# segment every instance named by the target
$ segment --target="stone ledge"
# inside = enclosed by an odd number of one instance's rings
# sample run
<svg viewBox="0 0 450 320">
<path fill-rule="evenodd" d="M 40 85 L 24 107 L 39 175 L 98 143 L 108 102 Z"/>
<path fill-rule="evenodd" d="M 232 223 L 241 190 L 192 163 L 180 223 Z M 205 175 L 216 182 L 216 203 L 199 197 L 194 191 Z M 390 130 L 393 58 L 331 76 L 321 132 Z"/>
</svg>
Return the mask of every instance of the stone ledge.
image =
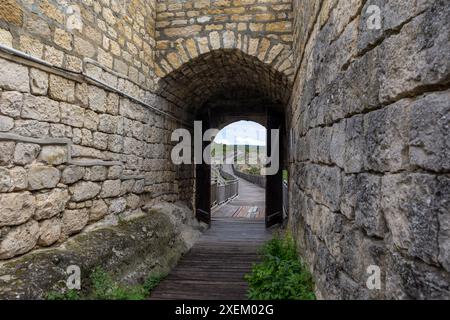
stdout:
<svg viewBox="0 0 450 320">
<path fill-rule="evenodd" d="M 65 271 L 69 265 L 78 265 L 81 269 L 82 285 L 89 275 L 91 270 L 98 266 L 110 273 L 119 281 L 132 284 L 142 281 L 148 274 L 171 270 L 184 253 L 188 251 L 198 238 L 204 227 L 192 219 L 193 214 L 186 206 L 177 204 L 165 204 L 150 208 L 146 208 L 144 216 L 130 218 L 126 221 L 120 222 L 116 225 L 100 225 L 97 229 L 93 228 L 72 238 L 58 248 L 40 250 L 19 258 L 0 263 L 0 299 L 44 299 L 49 291 L 62 289 L 68 276 Z"/>
</svg>

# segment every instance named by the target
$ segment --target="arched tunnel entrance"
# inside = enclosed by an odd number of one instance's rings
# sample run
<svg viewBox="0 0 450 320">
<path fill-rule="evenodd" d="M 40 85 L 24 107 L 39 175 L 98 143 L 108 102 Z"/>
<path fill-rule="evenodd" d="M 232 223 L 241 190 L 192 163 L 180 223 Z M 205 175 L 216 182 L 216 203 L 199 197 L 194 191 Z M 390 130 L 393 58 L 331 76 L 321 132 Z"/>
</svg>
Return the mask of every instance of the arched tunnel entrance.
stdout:
<svg viewBox="0 0 450 320">
<path fill-rule="evenodd" d="M 278 159 L 278 163 L 267 163 L 275 170 L 266 175 L 266 194 L 265 217 L 266 228 L 283 221 L 283 168 L 286 168 L 287 155 L 285 110 L 291 90 L 291 84 L 286 75 L 278 71 L 254 57 L 246 54 L 239 50 L 217 50 L 202 55 L 186 63 L 160 80 L 160 91 L 162 95 L 182 105 L 191 120 L 201 121 L 203 133 L 212 128 L 219 129 L 232 122 L 239 120 L 251 120 L 264 125 L 267 129 L 267 155 Z M 211 224 L 211 166 L 207 163 L 195 165 L 195 210 L 197 218 L 206 223 Z M 203 150 L 209 146 L 212 141 L 204 141 Z M 277 139 L 272 137 L 273 130 L 277 130 L 278 135 Z"/>
</svg>

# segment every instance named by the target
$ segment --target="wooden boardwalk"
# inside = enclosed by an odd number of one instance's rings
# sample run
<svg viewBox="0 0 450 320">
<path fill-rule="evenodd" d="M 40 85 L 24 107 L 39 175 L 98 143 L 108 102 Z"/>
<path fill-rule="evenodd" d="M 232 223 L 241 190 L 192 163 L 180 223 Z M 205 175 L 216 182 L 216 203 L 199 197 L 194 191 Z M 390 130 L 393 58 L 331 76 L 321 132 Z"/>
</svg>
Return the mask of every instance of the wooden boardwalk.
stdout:
<svg viewBox="0 0 450 320">
<path fill-rule="evenodd" d="M 250 272 L 253 264 L 259 260 L 258 251 L 262 244 L 270 238 L 271 232 L 265 228 L 264 219 L 265 190 L 240 178 L 239 196 L 229 203 L 216 209 L 213 213 L 212 225 L 210 229 L 206 231 L 190 251 L 181 259 L 179 263 L 164 281 L 152 292 L 151 299 L 216 300 L 245 300 L 247 296 L 247 284 L 243 276 Z"/>
<path fill-rule="evenodd" d="M 240 219 L 224 219 L 214 220 L 210 229 L 205 232 L 189 253 L 185 255 L 166 279 L 152 292 L 151 299 L 157 299 L 218 300 L 246 300 L 247 286 L 244 275 L 250 271 L 253 263 L 259 261 L 258 250 L 265 241 L 270 238 L 270 231 L 265 229 L 264 221 Z"/>
</svg>

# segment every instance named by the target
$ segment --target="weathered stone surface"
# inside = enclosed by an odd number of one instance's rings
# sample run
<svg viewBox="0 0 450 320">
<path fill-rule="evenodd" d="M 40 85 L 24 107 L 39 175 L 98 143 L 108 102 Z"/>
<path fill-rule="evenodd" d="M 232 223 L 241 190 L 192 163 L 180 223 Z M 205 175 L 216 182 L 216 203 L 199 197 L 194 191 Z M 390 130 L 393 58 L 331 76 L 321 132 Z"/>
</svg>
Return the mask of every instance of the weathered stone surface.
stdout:
<svg viewBox="0 0 450 320">
<path fill-rule="evenodd" d="M 0 194 L 0 227 L 5 226 L 10 226 L 19 225 L 28 221 L 31 217 L 35 211 L 36 207 L 35 201 L 35 197 L 29 192 L 23 192 L 19 193 L 14 193 Z"/>
<path fill-rule="evenodd" d="M 346 132 L 344 161 L 344 168 L 346 173 L 356 173 L 361 172 L 364 166 L 365 156 L 367 154 L 365 150 L 366 145 L 364 139 L 363 116 L 356 116 L 351 118 L 346 121 Z"/>
<path fill-rule="evenodd" d="M 381 178 L 377 176 L 368 174 L 358 175 L 358 182 L 356 203 L 355 210 L 355 221 L 358 226 L 365 230 L 368 235 L 383 238 L 386 230 L 384 217 L 381 208 L 381 201 L 382 201 L 380 193 L 381 187 Z"/>
<path fill-rule="evenodd" d="M 62 103 L 60 104 L 61 116 L 61 123 L 69 125 L 73 127 L 77 127 L 82 128 L 84 123 L 84 114 L 85 110 L 82 108 L 76 105 L 66 103 Z"/>
<path fill-rule="evenodd" d="M 112 116 L 107 114 L 103 114 L 99 116 L 99 124 L 98 128 L 99 130 L 104 132 L 114 134 L 118 134 L 122 132 L 120 132 L 121 124 L 118 122 L 122 122 L 121 117 L 117 116 Z"/>
<path fill-rule="evenodd" d="M 312 197 L 317 203 L 322 204 L 334 211 L 339 210 L 341 193 L 341 172 L 339 168 L 316 165 L 309 165 L 304 168 L 306 175 L 306 179 L 305 184 Z"/>
<path fill-rule="evenodd" d="M 49 96 L 53 99 L 57 100 L 71 103 L 75 101 L 75 83 L 72 81 L 62 77 L 55 75 L 51 74 L 49 78 Z"/>
<path fill-rule="evenodd" d="M 110 180 L 114 180 L 118 179 L 122 176 L 123 168 L 122 166 L 111 166 L 108 170 L 108 179 Z"/>
<path fill-rule="evenodd" d="M 89 221 L 96 221 L 100 220 L 107 215 L 108 211 L 108 207 L 106 203 L 102 200 L 94 200 L 89 212 Z"/>
<path fill-rule="evenodd" d="M 84 178 L 85 180 L 94 181 L 102 181 L 106 180 L 108 168 L 104 166 L 94 166 L 86 168 Z"/>
<path fill-rule="evenodd" d="M 80 209 L 78 210 L 65 210 L 63 214 L 61 224 L 62 222 L 62 232 L 65 236 L 69 236 L 79 232 L 87 225 L 89 218 L 89 212 L 85 209 Z"/>
<path fill-rule="evenodd" d="M 450 180 L 447 176 L 438 177 L 437 194 L 437 201 L 439 205 L 438 213 L 439 223 L 439 255 L 438 259 L 447 272 L 450 272 L 450 215 L 448 211 L 450 199 Z"/>
<path fill-rule="evenodd" d="M 0 28 L 0 44 L 10 47 L 13 47 L 12 42 L 12 36 L 10 32 L 4 29 Z"/>
<path fill-rule="evenodd" d="M 145 179 L 138 179 L 134 184 L 132 190 L 132 192 L 138 194 L 142 194 L 144 192 L 145 184 Z"/>
<path fill-rule="evenodd" d="M 72 196 L 71 200 L 77 202 L 83 201 L 95 198 L 100 192 L 101 188 L 102 187 L 98 184 L 91 182 L 87 182 L 83 181 L 75 184 L 69 188 L 72 195 Z"/>
<path fill-rule="evenodd" d="M 0 115 L 0 132 L 6 132 L 11 130 L 14 126 L 14 119 L 9 117 Z"/>
<path fill-rule="evenodd" d="M 131 209 L 137 209 L 139 207 L 140 203 L 140 197 L 134 194 L 131 194 L 126 197 L 127 205 L 127 207 Z"/>
<path fill-rule="evenodd" d="M 21 167 L 13 167 L 9 172 L 11 179 L 12 185 L 15 191 L 19 191 L 27 189 L 28 183 L 27 173 L 25 169 Z"/>
<path fill-rule="evenodd" d="M 53 165 L 57 165 L 65 163 L 68 161 L 68 146 L 59 145 L 59 146 L 54 145 L 51 145 L 47 146 L 43 146 L 38 158 L 38 160 L 45 162 L 46 164 Z"/>
<path fill-rule="evenodd" d="M 31 68 L 30 71 L 30 81 L 31 93 L 37 95 L 47 95 L 48 91 L 48 82 L 49 77 L 47 73 L 38 69 Z"/>
<path fill-rule="evenodd" d="M 124 198 L 114 198 L 111 202 L 109 206 L 108 213 L 111 214 L 119 214 L 125 211 L 127 204 L 127 200 Z"/>
<path fill-rule="evenodd" d="M 409 160 L 411 164 L 427 170 L 448 172 L 450 169 L 450 136 L 449 132 L 450 122 L 450 91 L 441 92 L 427 95 L 411 104 L 411 130 L 409 138 Z"/>
<path fill-rule="evenodd" d="M 39 224 L 35 221 L 31 220 L 25 224 L 19 226 L 12 229 L 5 237 L 0 240 L 0 259 L 8 259 L 25 253 L 29 251 L 34 248 L 37 243 L 39 236 Z"/>
<path fill-rule="evenodd" d="M 40 151 L 41 151 L 41 147 L 40 146 L 36 144 L 26 143 L 17 143 L 15 148 L 14 157 L 14 163 L 18 165 L 26 165 L 30 164 L 37 158 Z"/>
<path fill-rule="evenodd" d="M 95 111 L 103 113 L 106 111 L 105 101 L 106 99 L 106 92 L 102 89 L 95 86 L 89 86 L 89 93 L 88 97 L 89 101 L 89 108 Z"/>
<path fill-rule="evenodd" d="M 0 59 L 0 88 L 7 90 L 14 90 L 22 92 L 29 92 L 30 89 L 29 84 L 29 77 L 28 68 L 22 65 L 2 59 Z"/>
<path fill-rule="evenodd" d="M 434 176 L 426 174 L 412 174 L 405 174 L 389 175 L 382 178 L 382 207 L 387 223 L 389 229 L 392 234 L 394 244 L 399 248 L 407 250 L 412 257 L 416 257 L 428 263 L 438 263 L 438 243 L 439 229 L 438 212 L 445 209 L 441 208 L 440 192 L 437 188 L 437 182 Z"/>
<path fill-rule="evenodd" d="M 166 272 L 175 265 L 181 256 L 190 248 L 181 235 L 181 225 L 178 218 L 179 214 L 173 214 L 173 209 L 169 210 L 174 219 L 166 213 L 156 209 L 149 208 L 148 214 L 124 222 L 116 226 L 108 226 L 104 228 L 83 232 L 65 243 L 64 247 L 45 250 L 35 254 L 33 261 L 25 257 L 6 262 L 0 266 L 0 275 L 11 275 L 11 281 L 0 280 L 0 298 L 5 299 L 43 299 L 51 291 L 60 289 L 58 283 L 67 279 L 66 268 L 70 265 L 78 265 L 84 270 L 91 270 L 96 267 L 100 267 L 108 272 L 121 270 L 120 274 L 116 272 L 112 273 L 118 276 L 117 280 L 138 281 L 153 273 Z M 196 238 L 201 234 L 196 228 L 189 226 Z M 28 272 L 20 272 L 20 270 L 28 270 Z M 178 208 L 177 206 L 169 205 L 173 208 Z M 182 207 L 182 211 L 189 209 Z M 31 286 L 36 289 L 30 290 Z M 43 274 L 42 270 L 47 270 Z"/>
<path fill-rule="evenodd" d="M 119 180 L 108 180 L 103 183 L 102 190 L 99 197 L 106 198 L 116 197 L 120 195 L 121 187 L 121 181 Z"/>
<path fill-rule="evenodd" d="M 27 119 L 32 119 L 41 121 L 52 122 L 60 122 L 60 114 L 59 103 L 46 97 L 41 96 L 25 95 L 21 114 L 22 118 Z"/>
<path fill-rule="evenodd" d="M 12 162 L 14 157 L 15 143 L 11 141 L 0 141 L 0 165 L 2 165 L 6 166 L 11 164 Z"/>
<path fill-rule="evenodd" d="M 406 259 L 398 253 L 394 252 L 390 252 L 387 260 L 386 283 L 386 298 L 389 299 L 448 299 L 450 292 L 448 284 L 450 279 L 448 274 L 438 269 L 417 261 Z"/>
<path fill-rule="evenodd" d="M 62 178 L 61 182 L 65 184 L 72 184 L 84 178 L 85 172 L 85 168 L 80 166 L 72 165 L 64 169 L 62 173 Z"/>
<path fill-rule="evenodd" d="M 405 168 L 408 162 L 407 155 L 408 150 L 409 104 L 409 100 L 402 100 L 395 104 L 377 111 L 371 112 L 364 117 L 365 135 L 365 151 L 367 155 L 365 159 L 365 166 L 367 170 L 382 172 L 387 171 L 394 172 Z"/>
<path fill-rule="evenodd" d="M 16 117 L 20 116 L 23 103 L 23 94 L 19 92 L 15 91 L 5 91 L 7 92 L 2 92 L 0 98 L 0 113 L 10 117 Z"/>
<path fill-rule="evenodd" d="M 54 188 L 59 182 L 61 174 L 59 170 L 53 167 L 40 165 L 33 165 L 28 171 L 28 183 L 31 190 L 48 189 Z"/>
<path fill-rule="evenodd" d="M 383 76 L 381 80 L 380 96 L 383 102 L 396 99 L 408 93 L 412 93 L 420 87 L 434 85 L 441 82 L 445 82 L 450 71 L 450 45 L 447 34 L 450 29 L 450 11 L 444 1 L 435 1 L 430 9 L 418 16 L 402 27 L 401 32 L 391 37 L 385 41 L 381 47 L 383 58 Z"/>
<path fill-rule="evenodd" d="M 34 214 L 34 219 L 40 221 L 40 220 L 49 219 L 55 216 L 63 211 L 70 198 L 70 196 L 67 190 L 58 189 L 54 189 L 51 191 L 47 192 L 36 195 L 36 210 Z"/>
<path fill-rule="evenodd" d="M 58 241 L 60 237 L 61 233 L 61 222 L 59 218 L 54 218 L 56 219 L 51 219 L 42 221 L 39 225 L 40 227 L 40 236 L 38 242 L 39 245 L 45 247 L 50 246 Z"/>
<path fill-rule="evenodd" d="M 7 192 L 12 188 L 13 184 L 12 180 L 11 175 L 8 169 L 1 167 L 0 168 L 0 192 Z"/>
<path fill-rule="evenodd" d="M 12 132 L 23 136 L 30 137 L 40 138 L 48 136 L 49 132 L 50 126 L 48 123 L 44 122 L 40 122 L 36 120 L 16 120 L 15 123 L 15 127 Z"/>
</svg>

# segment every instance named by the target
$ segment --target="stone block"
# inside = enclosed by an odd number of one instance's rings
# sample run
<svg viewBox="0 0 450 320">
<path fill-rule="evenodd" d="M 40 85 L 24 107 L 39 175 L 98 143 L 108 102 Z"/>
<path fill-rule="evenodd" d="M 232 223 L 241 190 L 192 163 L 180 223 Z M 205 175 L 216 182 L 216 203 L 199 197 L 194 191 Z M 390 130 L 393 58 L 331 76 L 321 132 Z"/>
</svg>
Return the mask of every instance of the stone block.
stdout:
<svg viewBox="0 0 450 320">
<path fill-rule="evenodd" d="M 100 193 L 101 187 L 99 184 L 92 182 L 87 182 L 83 181 L 75 184 L 69 188 L 72 195 L 71 201 L 78 202 L 89 200 L 94 198 Z"/>
<path fill-rule="evenodd" d="M 445 1 L 434 1 L 432 6 L 422 14 L 414 18 L 403 26 L 398 34 L 393 35 L 384 41 L 379 49 L 383 58 L 380 96 L 381 102 L 393 101 L 403 96 L 413 93 L 423 87 L 446 83 L 450 72 L 450 43 L 447 36 L 450 31 L 450 11 Z"/>
<path fill-rule="evenodd" d="M 7 116 L 4 116 L 0 115 L 0 132 L 7 132 L 11 130 L 14 126 L 14 119 Z"/>
<path fill-rule="evenodd" d="M 412 165 L 428 170 L 439 172 L 448 172 L 450 169 L 450 136 L 449 132 L 450 122 L 450 90 L 445 92 L 429 94 L 423 97 L 418 99 L 411 104 L 411 120 L 409 140 L 409 160 Z"/>
<path fill-rule="evenodd" d="M 46 145 L 48 146 L 43 146 L 38 158 L 38 160 L 45 162 L 46 164 L 53 165 L 59 165 L 67 162 L 68 160 L 68 146 L 54 145 Z"/>
<path fill-rule="evenodd" d="M 366 154 L 365 161 L 365 168 L 370 171 L 385 172 L 393 172 L 405 169 L 408 165 L 407 152 L 408 154 L 409 118 L 410 114 L 409 110 L 409 100 L 402 100 L 392 105 L 384 108 L 364 115 L 365 139 L 365 150 Z"/>
<path fill-rule="evenodd" d="M 0 241 L 0 259 L 8 259 L 28 252 L 33 249 L 36 245 L 39 237 L 39 225 L 36 221 L 32 220 L 24 224 L 11 229 Z"/>
<path fill-rule="evenodd" d="M 0 194 L 0 227 L 5 226 L 11 226 L 23 224 L 29 220 L 35 211 L 35 197 L 29 192 L 22 192 L 20 193 L 12 193 Z"/>
<path fill-rule="evenodd" d="M 46 97 L 41 96 L 25 95 L 21 114 L 22 118 L 26 119 L 30 119 L 49 122 L 53 122 L 58 123 L 60 120 L 60 114 L 59 103 Z"/>
<path fill-rule="evenodd" d="M 87 209 L 79 209 L 75 210 L 65 210 L 62 217 L 62 234 L 65 236 L 69 236 L 77 233 L 81 231 L 87 224 L 89 220 L 89 213 Z"/>
<path fill-rule="evenodd" d="M 0 167 L 0 192 L 7 192 L 12 189 L 13 186 L 11 177 L 10 172 L 7 168 Z"/>
<path fill-rule="evenodd" d="M 15 167 L 10 170 L 10 172 L 11 180 L 14 191 L 21 191 L 26 189 L 28 185 L 28 181 L 27 172 L 23 167 Z"/>
<path fill-rule="evenodd" d="M 28 185 L 31 190 L 50 189 L 55 187 L 59 183 L 61 174 L 59 170 L 53 167 L 41 165 L 34 165 L 29 168 L 28 173 Z"/>
<path fill-rule="evenodd" d="M 93 166 L 91 167 L 87 167 L 85 171 L 84 179 L 90 181 L 102 181 L 106 180 L 108 168 L 104 166 Z"/>
<path fill-rule="evenodd" d="M 403 174 L 387 175 L 382 178 L 382 189 L 381 187 L 382 199 L 381 205 L 386 220 L 388 229 L 392 234 L 392 240 L 397 247 L 407 251 L 410 256 L 415 257 L 431 264 L 438 264 L 439 244 L 438 245 L 439 232 L 439 223 L 438 212 L 449 211 L 442 207 L 441 192 L 438 188 L 437 180 L 433 175 L 416 173 L 401 173 Z"/>
<path fill-rule="evenodd" d="M 89 221 L 91 222 L 98 221 L 105 217 L 107 215 L 108 211 L 108 207 L 104 200 L 94 200 L 92 206 L 89 211 Z"/>
<path fill-rule="evenodd" d="M 43 95 L 43 96 L 47 95 L 48 91 L 49 81 L 49 77 L 47 73 L 38 69 L 31 68 L 30 71 L 30 81 L 31 93 L 35 95 Z"/>
<path fill-rule="evenodd" d="M 41 222 L 40 222 L 39 226 L 40 230 L 40 236 L 38 242 L 39 246 L 47 247 L 52 245 L 58 241 L 61 235 L 61 221 L 58 217 L 53 219 L 45 220 Z"/>
<path fill-rule="evenodd" d="M 36 210 L 34 214 L 34 219 L 39 221 L 52 218 L 62 212 L 65 208 L 70 198 L 69 194 L 67 190 L 59 189 L 54 189 L 48 192 L 42 193 L 36 195 Z"/>
<path fill-rule="evenodd" d="M 124 212 L 126 208 L 127 204 L 127 202 L 125 198 L 118 198 L 112 200 L 109 206 L 109 214 L 117 215 Z"/>
<path fill-rule="evenodd" d="M 11 117 L 16 118 L 20 116 L 23 103 L 23 94 L 19 92 L 15 91 L 5 91 L 7 92 L 2 92 L 0 95 L 0 113 L 7 116 Z"/>
<path fill-rule="evenodd" d="M 23 92 L 30 92 L 29 75 L 28 68 L 22 65 L 6 60 L 0 58 L 0 88 L 7 90 L 11 90 Z"/>
<path fill-rule="evenodd" d="M 59 76 L 51 74 L 49 78 L 49 95 L 52 99 L 65 102 L 72 103 L 75 101 L 75 82 Z"/>
<path fill-rule="evenodd" d="M 61 182 L 65 184 L 72 184 L 84 178 L 85 172 L 85 168 L 80 166 L 72 165 L 64 169 L 62 173 L 62 178 Z"/>
<path fill-rule="evenodd" d="M 0 165 L 5 166 L 12 164 L 14 158 L 15 144 L 13 141 L 0 141 Z"/>
<path fill-rule="evenodd" d="M 14 163 L 18 165 L 26 165 L 30 164 L 34 161 L 35 161 L 38 156 L 41 149 L 40 145 L 36 144 L 28 143 L 20 143 L 20 142 L 16 144 L 16 145 L 14 153 Z"/>
<path fill-rule="evenodd" d="M 61 117 L 61 123 L 74 127 L 82 128 L 84 124 L 85 120 L 84 115 L 85 110 L 82 108 L 76 105 L 64 103 L 60 103 Z"/>
<path fill-rule="evenodd" d="M 101 199 L 102 198 L 107 198 L 116 197 L 120 195 L 121 187 L 121 181 L 119 180 L 108 180 L 103 183 L 102 190 L 100 194 Z"/>
</svg>

